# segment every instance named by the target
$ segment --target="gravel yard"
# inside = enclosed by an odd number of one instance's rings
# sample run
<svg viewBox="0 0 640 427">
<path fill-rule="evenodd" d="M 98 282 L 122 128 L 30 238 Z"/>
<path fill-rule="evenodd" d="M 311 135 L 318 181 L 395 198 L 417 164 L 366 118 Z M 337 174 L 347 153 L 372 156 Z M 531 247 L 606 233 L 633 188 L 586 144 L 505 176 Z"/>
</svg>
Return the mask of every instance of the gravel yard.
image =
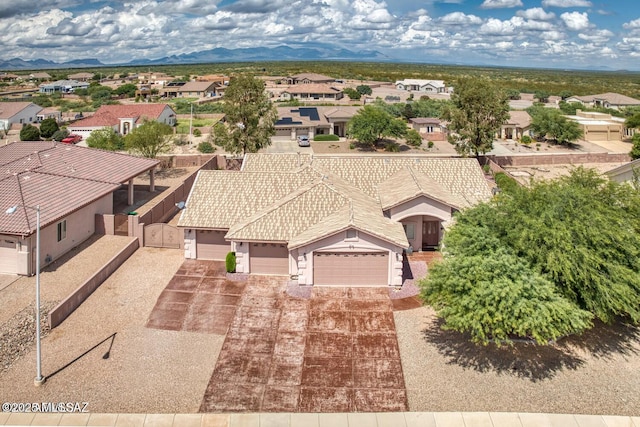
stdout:
<svg viewBox="0 0 640 427">
<path fill-rule="evenodd" d="M 42 388 L 34 388 L 35 350 L 33 343 L 26 343 L 25 354 L 0 374 L 0 398 L 4 401 L 22 402 L 55 401 L 88 402 L 90 412 L 125 413 L 198 413 L 226 337 L 209 333 L 160 330 L 147 327 L 149 316 L 160 295 L 184 261 L 181 250 L 141 248 L 62 324 L 43 339 L 43 372 L 48 379 Z M 441 331 L 431 308 L 422 307 L 393 313 L 409 411 L 489 411 L 640 415 L 640 331 L 636 328 L 599 326 L 580 339 L 566 340 L 551 347 L 537 347 L 520 343 L 513 348 L 476 347 L 458 333 Z M 79 256 L 54 266 L 43 274 L 44 302 L 50 304 L 60 299 L 76 286 L 114 251 L 129 239 L 109 236 L 98 238 L 79 251 Z M 5 331 L 12 330 L 29 340 L 29 330 L 22 326 L 32 318 L 32 292 L 18 292 L 13 289 L 19 284 L 32 288 L 34 278 L 21 278 L 0 290 L 3 344 L 8 340 Z"/>
<path fill-rule="evenodd" d="M 459 333 L 442 331 L 432 309 L 427 306 L 412 310 L 394 312 L 395 320 L 409 403 L 410 411 L 488 411 L 634 415 L 640 415 L 640 330 L 621 326 L 605 327 L 600 325 L 580 339 L 570 339 L 550 347 L 538 347 L 521 343 L 512 348 L 479 347 L 470 343 Z"/>
</svg>

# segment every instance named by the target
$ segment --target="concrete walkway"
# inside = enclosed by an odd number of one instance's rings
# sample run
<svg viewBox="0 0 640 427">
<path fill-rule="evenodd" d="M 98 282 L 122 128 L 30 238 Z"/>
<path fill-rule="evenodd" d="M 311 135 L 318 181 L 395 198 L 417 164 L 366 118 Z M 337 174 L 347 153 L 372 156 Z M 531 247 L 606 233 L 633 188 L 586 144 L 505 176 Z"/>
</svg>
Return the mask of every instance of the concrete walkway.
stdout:
<svg viewBox="0 0 640 427">
<path fill-rule="evenodd" d="M 29 426 L 42 425 L 65 426 L 125 426 L 228 427 L 388 427 L 514 427 L 640 427 L 640 417 L 557 414 L 473 412 L 474 413 L 448 412 L 352 413 L 323 413 L 319 414 L 299 413 L 206 414 L 98 414 L 78 413 L 58 414 L 8 413 L 0 412 L 0 425 L 18 425 Z"/>
</svg>

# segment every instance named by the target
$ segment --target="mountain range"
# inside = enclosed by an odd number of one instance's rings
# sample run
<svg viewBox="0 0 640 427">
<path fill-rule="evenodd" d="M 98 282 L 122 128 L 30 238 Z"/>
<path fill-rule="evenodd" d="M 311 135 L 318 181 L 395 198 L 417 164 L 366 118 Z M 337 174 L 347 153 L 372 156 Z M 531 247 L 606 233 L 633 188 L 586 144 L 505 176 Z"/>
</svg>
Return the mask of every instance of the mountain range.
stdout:
<svg viewBox="0 0 640 427">
<path fill-rule="evenodd" d="M 354 51 L 333 46 L 323 45 L 312 47 L 298 47 L 280 46 L 272 48 L 259 47 L 255 48 L 242 48 L 234 49 L 218 48 L 185 54 L 173 55 L 156 59 L 138 59 L 125 63 L 112 63 L 106 64 L 95 58 L 80 59 L 64 62 L 56 62 L 44 59 L 25 60 L 18 58 L 6 60 L 0 60 L 0 70 L 27 70 L 101 67 L 112 66 L 187 64 L 225 62 L 265 61 L 310 60 L 346 60 L 369 61 L 389 61 L 393 59 L 377 51 L 367 50 Z"/>
</svg>

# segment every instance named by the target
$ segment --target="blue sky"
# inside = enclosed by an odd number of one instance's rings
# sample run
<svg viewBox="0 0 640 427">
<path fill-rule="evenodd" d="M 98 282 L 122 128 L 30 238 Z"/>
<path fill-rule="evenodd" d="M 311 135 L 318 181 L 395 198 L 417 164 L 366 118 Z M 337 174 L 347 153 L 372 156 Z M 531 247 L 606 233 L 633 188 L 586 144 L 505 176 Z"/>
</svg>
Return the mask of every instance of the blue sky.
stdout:
<svg viewBox="0 0 640 427">
<path fill-rule="evenodd" d="M 219 47 L 234 48 L 288 45 L 294 47 L 315 43 L 329 44 L 352 50 L 374 49 L 394 59 L 421 62 L 443 62 L 503 66 L 640 70 L 640 4 L 635 0 L 436 0 L 417 1 L 393 0 L 147 0 L 138 1 L 14 0 L 0 4 L 0 42 L 3 47 L 3 59 L 17 58 L 28 59 L 43 58 L 60 62 L 80 58 L 96 58 L 105 63 L 120 63 L 142 58 L 153 59 Z"/>
</svg>

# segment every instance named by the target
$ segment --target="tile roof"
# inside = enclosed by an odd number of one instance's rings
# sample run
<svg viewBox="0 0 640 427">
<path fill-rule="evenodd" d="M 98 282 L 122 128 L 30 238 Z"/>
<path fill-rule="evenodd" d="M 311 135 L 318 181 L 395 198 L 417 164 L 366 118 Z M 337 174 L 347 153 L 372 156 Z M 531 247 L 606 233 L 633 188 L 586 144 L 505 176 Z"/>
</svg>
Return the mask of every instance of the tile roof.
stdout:
<svg viewBox="0 0 640 427">
<path fill-rule="evenodd" d="M 509 118 L 507 124 L 515 125 L 521 128 L 528 128 L 531 124 L 531 117 L 528 112 L 524 111 L 509 111 Z"/>
<path fill-rule="evenodd" d="M 416 118 L 412 118 L 409 120 L 411 123 L 420 124 L 432 124 L 439 125 L 441 122 L 441 120 L 437 118 L 418 117 Z"/>
<path fill-rule="evenodd" d="M 21 216 L 3 215 L 1 211 L 15 205 L 41 206 L 41 221 L 43 227 L 87 205 L 120 187 L 124 183 L 136 176 L 157 166 L 157 160 L 143 158 L 83 147 L 52 142 L 15 142 L 0 147 L 0 228 L 0 232 L 16 234 L 29 234 L 35 231 L 35 213 L 28 209 L 21 209 Z"/>
<path fill-rule="evenodd" d="M 470 158 L 445 158 L 420 155 L 401 155 L 385 156 L 376 154 L 366 155 L 339 155 L 275 154 L 271 155 L 257 154 L 247 154 L 243 163 L 243 170 L 252 171 L 277 171 L 290 170 L 304 164 L 309 164 L 319 171 L 338 176 L 371 197 L 378 198 L 378 185 L 392 176 L 400 170 L 407 167 L 412 167 L 415 172 L 425 175 L 435 181 L 445 190 L 465 201 L 465 207 L 491 198 L 491 191 L 476 159 Z"/>
<path fill-rule="evenodd" d="M 114 126 L 120 124 L 120 119 L 127 118 L 134 118 L 139 123 L 141 118 L 146 118 L 152 120 L 159 118 L 165 108 L 171 108 L 164 104 L 157 104 L 139 103 L 141 104 L 117 105 L 104 105 L 99 108 L 93 116 L 78 121 L 72 124 L 71 128 L 88 127 L 95 127 Z"/>
<path fill-rule="evenodd" d="M 26 108 L 30 106 L 35 106 L 37 105 L 30 102 L 0 102 L 0 119 L 8 119 L 14 116 Z M 41 106 L 37 108 L 41 111 Z"/>
<path fill-rule="evenodd" d="M 181 92 L 199 92 L 206 91 L 215 86 L 215 82 L 207 81 L 190 81 L 181 86 L 179 90 Z"/>
<path fill-rule="evenodd" d="M 336 80 L 332 77 L 331 77 L 315 73 L 302 73 L 291 76 L 289 77 L 296 80 L 302 80 L 307 79 L 311 81 L 331 81 Z"/>
<path fill-rule="evenodd" d="M 237 222 L 249 217 L 258 211 L 269 206 L 298 188 L 316 179 L 319 175 L 309 168 L 298 170 L 293 168 L 286 172 L 272 173 L 205 170 L 199 172 L 186 204 L 187 208 L 183 210 L 179 219 L 178 226 L 197 228 L 213 228 L 226 229 L 231 227 Z"/>
<path fill-rule="evenodd" d="M 574 97 L 584 102 L 593 102 L 596 100 L 604 100 L 614 105 L 640 105 L 640 100 L 635 99 L 621 94 L 608 92 L 610 93 L 596 94 L 597 95 L 578 96 Z"/>
<path fill-rule="evenodd" d="M 306 154 L 250 154 L 245 156 L 241 171 L 200 171 L 178 223 L 180 227 L 228 229 L 227 240 L 288 242 L 289 248 L 298 247 L 350 228 L 356 229 L 401 247 L 409 246 L 401 224 L 384 216 L 382 211 L 422 195 L 458 209 L 491 198 L 491 192 L 476 159 L 438 158 L 422 156 L 333 156 L 313 156 Z"/>
<path fill-rule="evenodd" d="M 426 175 L 416 172 L 411 166 L 401 169 L 389 178 L 378 185 L 378 192 L 382 209 L 386 210 L 423 195 L 435 200 L 439 201 L 458 210 L 469 205 L 466 201 L 456 194 L 453 194 L 433 179 Z"/>
</svg>

